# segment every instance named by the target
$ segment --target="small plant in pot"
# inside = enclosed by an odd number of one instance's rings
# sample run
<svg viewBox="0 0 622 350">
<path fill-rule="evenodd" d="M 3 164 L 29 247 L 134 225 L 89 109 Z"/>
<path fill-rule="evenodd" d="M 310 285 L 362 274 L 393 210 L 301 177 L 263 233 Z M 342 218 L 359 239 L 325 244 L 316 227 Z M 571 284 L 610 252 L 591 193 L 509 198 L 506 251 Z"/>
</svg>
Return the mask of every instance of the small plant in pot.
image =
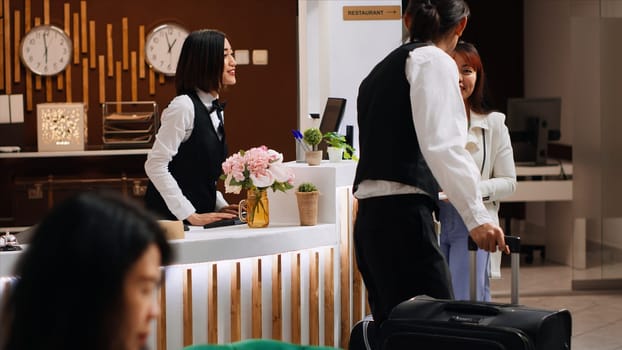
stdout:
<svg viewBox="0 0 622 350">
<path fill-rule="evenodd" d="M 303 141 L 311 147 L 311 151 L 307 151 L 305 154 L 306 160 L 309 165 L 319 165 L 321 161 L 322 157 L 322 151 L 318 149 L 318 144 L 322 141 L 323 137 L 321 131 L 317 128 L 309 128 L 304 131 L 303 136 Z"/>
<path fill-rule="evenodd" d="M 319 195 L 320 193 L 315 185 L 309 182 L 299 184 L 296 194 L 299 212 L 300 224 L 302 226 L 313 226 L 317 224 L 318 209 Z"/>
<path fill-rule="evenodd" d="M 345 136 L 340 134 L 336 132 L 329 132 L 323 135 L 323 140 L 328 144 L 329 159 L 334 162 L 340 161 L 342 158 L 346 159 L 359 160 L 354 153 L 355 149 L 350 145 L 346 141 Z"/>
</svg>

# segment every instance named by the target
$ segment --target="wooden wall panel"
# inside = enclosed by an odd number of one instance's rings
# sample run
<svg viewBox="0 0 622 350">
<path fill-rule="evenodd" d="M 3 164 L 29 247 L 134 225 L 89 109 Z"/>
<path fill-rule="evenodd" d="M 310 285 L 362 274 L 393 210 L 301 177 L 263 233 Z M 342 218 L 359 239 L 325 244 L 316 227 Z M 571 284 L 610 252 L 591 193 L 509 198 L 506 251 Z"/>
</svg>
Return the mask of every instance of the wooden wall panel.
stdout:
<svg viewBox="0 0 622 350">
<path fill-rule="evenodd" d="M 70 95 L 74 102 L 82 100 L 83 82 L 98 82 L 100 72 L 96 67 L 99 54 L 106 57 L 107 86 L 113 87 L 116 80 L 114 62 L 121 61 L 124 74 L 132 67 L 131 51 L 137 52 L 137 76 L 136 90 L 132 88 L 133 82 L 130 76 L 122 80 L 122 100 L 156 101 L 160 110 L 164 109 L 175 95 L 174 77 L 168 77 L 158 74 L 152 78 L 144 59 L 144 48 L 140 42 L 153 28 L 166 22 L 178 23 L 191 31 L 209 26 L 224 31 L 234 47 L 250 49 L 257 47 L 268 48 L 271 60 L 268 66 L 243 65 L 238 67 L 238 84 L 223 91 L 222 95 L 229 103 L 227 110 L 229 149 L 244 149 L 271 141 L 269 146 L 284 153 L 286 160 L 295 159 L 295 149 L 289 131 L 297 126 L 297 72 L 296 1 L 278 0 L 267 12 L 263 3 L 240 0 L 217 0 L 209 2 L 177 2 L 175 12 L 170 12 L 170 3 L 166 0 L 112 0 L 106 1 L 84 0 L 66 0 L 62 1 L 36 0 L 13 1 L 5 0 L 2 4 L 3 51 L 0 58 L 0 93 L 25 93 L 27 105 L 24 123 L 18 133 L 14 125 L 0 126 L 0 143 L 5 141 L 20 145 L 25 150 L 36 150 L 36 118 L 32 118 L 36 104 L 47 101 L 50 96 L 40 78 L 31 77 L 29 83 L 26 71 L 20 64 L 18 76 L 14 52 L 16 45 L 13 15 L 16 11 L 23 11 L 21 16 L 23 28 L 19 33 L 21 37 L 37 16 L 42 23 L 49 22 L 68 31 L 74 44 L 71 77 L 81 83 L 72 85 L 67 92 L 67 72 L 60 78 L 53 78 L 54 88 L 50 98 L 55 102 L 65 102 Z M 90 88 L 85 99 L 89 101 L 89 147 L 101 146 L 101 105 L 92 103 L 100 100 L 100 89 Z M 279 108 L 269 112 L 271 123 L 258 123 L 252 128 L 246 128 L 250 116 L 257 116 L 256 105 L 261 105 L 265 96 L 256 93 L 267 89 L 280 101 Z M 237 12 L 235 20 L 219 14 Z M 81 66 L 85 57 L 90 71 L 84 72 Z M 105 98 L 117 97 L 112 88 Z M 36 88 L 28 93 L 26 84 Z M 286 76 L 286 79 L 275 80 L 274 76 Z M 257 28 L 249 33 L 247 27 Z"/>
</svg>

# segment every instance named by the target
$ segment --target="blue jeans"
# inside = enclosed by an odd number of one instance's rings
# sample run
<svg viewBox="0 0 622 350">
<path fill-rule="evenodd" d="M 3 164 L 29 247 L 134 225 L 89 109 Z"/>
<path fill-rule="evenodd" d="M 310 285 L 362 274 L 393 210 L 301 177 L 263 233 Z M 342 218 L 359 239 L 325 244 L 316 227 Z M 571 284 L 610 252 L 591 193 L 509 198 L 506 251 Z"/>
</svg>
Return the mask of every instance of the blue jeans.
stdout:
<svg viewBox="0 0 622 350">
<path fill-rule="evenodd" d="M 469 232 L 459 214 L 452 204 L 443 201 L 439 201 L 441 229 L 440 242 L 440 248 L 448 263 L 451 275 L 454 294 L 456 300 L 470 300 L 470 263 L 469 254 L 467 246 Z M 476 299 L 479 301 L 490 301 L 489 270 L 489 253 L 479 248 L 477 252 L 476 274 L 477 288 Z"/>
</svg>

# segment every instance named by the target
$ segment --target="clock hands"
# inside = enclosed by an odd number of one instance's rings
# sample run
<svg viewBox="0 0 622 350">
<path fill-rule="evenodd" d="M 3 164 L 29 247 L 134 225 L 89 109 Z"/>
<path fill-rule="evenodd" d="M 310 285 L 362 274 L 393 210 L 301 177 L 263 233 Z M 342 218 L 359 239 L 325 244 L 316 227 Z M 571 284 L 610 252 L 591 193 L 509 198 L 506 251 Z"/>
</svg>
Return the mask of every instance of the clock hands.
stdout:
<svg viewBox="0 0 622 350">
<path fill-rule="evenodd" d="M 47 33 L 44 32 L 43 35 L 44 50 L 44 54 L 45 64 L 47 64 L 48 60 L 48 47 L 46 37 L 47 39 Z"/>
<path fill-rule="evenodd" d="M 165 35 L 168 47 L 168 53 L 171 54 L 171 51 L 176 42 L 177 39 L 173 40 L 172 44 L 170 41 L 167 33 L 165 33 Z"/>
</svg>

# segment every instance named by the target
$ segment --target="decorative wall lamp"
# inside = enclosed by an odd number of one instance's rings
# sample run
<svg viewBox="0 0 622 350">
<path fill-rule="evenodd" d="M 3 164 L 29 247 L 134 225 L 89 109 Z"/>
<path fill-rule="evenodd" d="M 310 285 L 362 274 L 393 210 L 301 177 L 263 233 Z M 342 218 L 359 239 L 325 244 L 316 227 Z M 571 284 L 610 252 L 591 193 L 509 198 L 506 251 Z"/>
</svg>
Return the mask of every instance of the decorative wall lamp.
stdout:
<svg viewBox="0 0 622 350">
<path fill-rule="evenodd" d="M 84 150 L 85 142 L 85 108 L 83 103 L 43 103 L 37 105 L 37 130 L 38 152 L 53 151 L 69 151 Z"/>
</svg>

